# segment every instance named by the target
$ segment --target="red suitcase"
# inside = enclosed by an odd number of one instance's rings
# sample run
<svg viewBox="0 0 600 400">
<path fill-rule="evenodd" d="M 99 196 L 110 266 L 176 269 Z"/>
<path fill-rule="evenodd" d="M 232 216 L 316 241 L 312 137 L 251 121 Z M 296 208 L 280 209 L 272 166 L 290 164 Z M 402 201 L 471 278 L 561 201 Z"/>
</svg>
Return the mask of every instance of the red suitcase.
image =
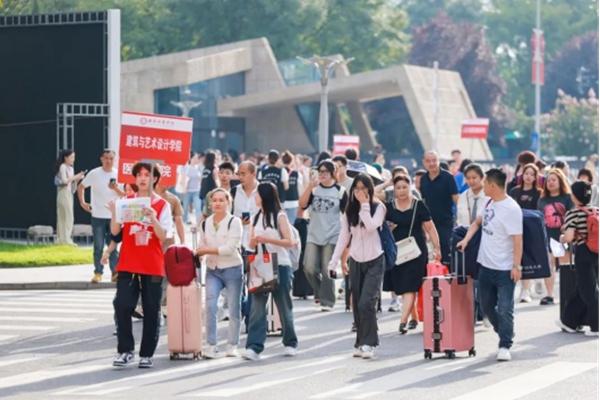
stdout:
<svg viewBox="0 0 600 400">
<path fill-rule="evenodd" d="M 423 329 L 424 355 L 425 359 L 431 359 L 434 353 L 444 353 L 450 359 L 455 358 L 455 352 L 468 351 L 469 356 L 475 356 L 474 337 L 474 314 L 473 283 L 470 277 L 466 276 L 464 262 L 462 268 L 462 273 L 458 275 L 458 267 L 455 273 L 448 275 L 426 276 L 423 283 L 424 318 Z"/>
<path fill-rule="evenodd" d="M 174 286 L 169 283 L 167 289 L 167 303 L 168 319 L 167 324 L 168 348 L 171 360 L 179 359 L 181 355 L 187 354 L 191 354 L 194 360 L 199 359 L 202 355 L 205 332 L 204 316 L 205 304 L 205 293 L 204 276 L 200 270 L 200 278 L 201 284 L 194 278 L 189 284 L 182 286 Z M 193 242 L 195 248 L 197 239 L 195 228 L 193 228 L 192 233 Z M 189 267 L 196 268 L 193 260 Z"/>
</svg>

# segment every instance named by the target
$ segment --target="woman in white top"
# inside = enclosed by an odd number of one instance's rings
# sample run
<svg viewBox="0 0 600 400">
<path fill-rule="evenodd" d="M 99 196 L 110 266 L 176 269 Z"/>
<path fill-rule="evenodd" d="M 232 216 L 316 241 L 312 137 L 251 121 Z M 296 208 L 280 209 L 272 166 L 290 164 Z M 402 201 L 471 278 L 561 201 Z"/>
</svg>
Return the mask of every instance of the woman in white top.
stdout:
<svg viewBox="0 0 600 400">
<path fill-rule="evenodd" d="M 376 310 L 383 278 L 385 260 L 378 231 L 385 221 L 386 207 L 380 202 L 374 198 L 374 187 L 371 178 L 363 173 L 354 178 L 350 193 L 350 197 L 345 214 L 341 216 L 341 225 L 340 234 L 332 257 L 328 267 L 330 271 L 334 269 L 344 250 L 350 245 L 349 256 L 351 289 L 353 301 L 353 313 L 356 330 L 356 336 L 354 356 L 369 359 L 374 357 L 375 349 L 379 344 Z"/>
<path fill-rule="evenodd" d="M 75 175 L 73 166 L 75 161 L 75 152 L 72 150 L 62 150 L 57 161 L 55 176 L 55 184 L 57 188 L 57 243 L 62 244 L 74 244 L 72 237 L 72 233 L 74 221 L 73 206 L 73 198 L 77 182 L 81 181 L 84 177 L 85 172 L 83 171 Z"/>
<path fill-rule="evenodd" d="M 278 268 L 278 284 L 276 290 L 271 293 L 277 307 L 281 321 L 283 338 L 282 339 L 286 356 L 295 356 L 298 343 L 294 327 L 291 292 L 293 277 L 290 257 L 287 249 L 295 245 L 287 217 L 281 206 L 276 186 L 268 181 L 258 184 L 257 190 L 256 203 L 260 211 L 255 215 L 250 232 L 249 250 L 255 249 L 261 254 L 260 248 L 264 246 L 268 252 L 277 254 Z M 268 293 L 252 293 L 250 315 L 248 327 L 248 334 L 244 358 L 253 361 L 258 360 L 263 350 L 267 332 L 267 307 Z"/>
<path fill-rule="evenodd" d="M 457 204 L 457 225 L 470 226 L 477 216 L 478 210 L 485 207 L 486 203 L 489 201 L 489 197 L 485 196 L 483 189 L 483 178 L 484 176 L 482 168 L 477 164 L 469 164 L 464 170 L 465 180 L 469 187 L 469 189 L 460 194 Z"/>
<path fill-rule="evenodd" d="M 207 195 L 211 202 L 213 214 L 201 223 L 199 242 L 196 252 L 198 256 L 205 256 L 205 262 L 207 267 L 206 276 L 206 300 L 207 308 L 206 319 L 208 347 L 204 355 L 207 358 L 214 358 L 218 357 L 217 340 L 217 316 L 219 295 L 224 289 L 229 307 L 229 321 L 228 344 L 225 354 L 231 357 L 239 356 L 237 349 L 239 342 L 241 314 L 241 296 L 243 280 L 242 266 L 243 262 L 240 252 L 242 233 L 242 225 L 240 219 L 230 214 L 231 204 L 231 196 L 226 190 L 217 188 Z"/>
</svg>

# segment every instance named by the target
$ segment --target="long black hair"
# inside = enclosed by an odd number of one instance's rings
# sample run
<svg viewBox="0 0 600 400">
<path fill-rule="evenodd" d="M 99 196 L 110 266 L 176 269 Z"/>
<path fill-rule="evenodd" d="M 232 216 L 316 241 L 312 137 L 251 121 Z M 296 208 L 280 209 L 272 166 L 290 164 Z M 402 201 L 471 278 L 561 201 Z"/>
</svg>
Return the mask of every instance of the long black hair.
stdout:
<svg viewBox="0 0 600 400">
<path fill-rule="evenodd" d="M 216 154 L 212 151 L 207 151 L 205 155 L 204 163 L 204 167 L 210 171 L 214 170 L 216 162 Z"/>
<path fill-rule="evenodd" d="M 70 156 L 74 153 L 74 150 L 70 149 L 65 149 L 60 151 L 58 158 L 55 165 L 55 175 L 57 175 L 60 169 L 60 166 L 65 162 L 65 158 L 69 157 Z"/>
<path fill-rule="evenodd" d="M 364 173 L 360 173 L 355 177 L 350 189 L 349 198 L 345 213 L 350 227 L 359 225 L 359 223 L 362 224 L 359 219 L 359 214 L 361 207 L 361 205 L 354 195 L 354 191 L 356 187 L 359 182 L 363 184 L 367 188 L 371 210 L 373 210 L 374 204 L 374 185 L 372 180 L 370 176 Z"/>
<path fill-rule="evenodd" d="M 262 213 L 264 213 L 263 222 L 263 227 L 265 230 L 268 226 L 277 230 L 277 218 L 281 210 L 282 210 L 276 186 L 270 182 L 263 182 L 258 185 L 257 191 L 262 203 Z"/>
</svg>

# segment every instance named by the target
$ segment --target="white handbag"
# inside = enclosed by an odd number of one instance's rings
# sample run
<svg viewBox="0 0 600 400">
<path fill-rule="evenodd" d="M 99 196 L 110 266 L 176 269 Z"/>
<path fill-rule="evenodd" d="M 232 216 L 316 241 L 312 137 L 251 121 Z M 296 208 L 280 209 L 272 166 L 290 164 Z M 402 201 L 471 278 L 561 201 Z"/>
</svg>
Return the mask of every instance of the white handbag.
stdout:
<svg viewBox="0 0 600 400">
<path fill-rule="evenodd" d="M 400 266 L 405 263 L 414 259 L 418 258 L 421 254 L 421 250 L 418 245 L 416 239 L 412 235 L 412 231 L 414 223 L 418 201 L 413 202 L 413 210 L 410 228 L 409 230 L 408 237 L 397 242 L 396 241 L 397 254 L 395 264 L 396 266 Z"/>
</svg>

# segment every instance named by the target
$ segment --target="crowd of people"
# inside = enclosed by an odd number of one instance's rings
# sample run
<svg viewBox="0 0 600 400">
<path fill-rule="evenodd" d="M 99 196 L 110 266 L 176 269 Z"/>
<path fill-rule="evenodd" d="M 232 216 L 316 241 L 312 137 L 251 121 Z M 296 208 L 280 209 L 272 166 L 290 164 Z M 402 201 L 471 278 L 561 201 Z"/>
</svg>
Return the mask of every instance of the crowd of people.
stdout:
<svg viewBox="0 0 600 400">
<path fill-rule="evenodd" d="M 137 163 L 133 169 L 136 185 L 118 186 L 112 150 L 101 153 L 101 166 L 87 173 L 73 173 L 74 152 L 63 152 L 57 166 L 59 240 L 68 241 L 72 218 L 72 193 L 77 191 L 82 209 L 91 213 L 94 236 L 94 282 L 102 281 L 103 267 L 108 261 L 118 291 L 114 302 L 118 344 L 115 366 L 127 365 L 135 358 L 131 319 L 141 294 L 144 320 L 139 367 L 149 368 L 158 342 L 164 271 L 163 251 L 177 239 L 185 244 L 185 224 L 198 226 L 199 237 L 195 253 L 206 266 L 206 308 L 207 346 L 204 357 L 238 356 L 243 304 L 249 305 L 247 336 L 243 358 L 259 360 L 267 337 L 267 293 L 245 294 L 244 257 L 262 248 L 278 257 L 278 284 L 271 294 L 280 316 L 285 356 L 295 356 L 299 341 L 295 331 L 291 290 L 295 274 L 289 249 L 296 245 L 292 227 L 299 218 L 309 222 L 301 270 L 313 291 L 315 306 L 324 313 L 334 309 L 337 298 L 336 272 L 339 268 L 348 279 L 356 335 L 353 356 L 372 359 L 379 344 L 377 310 L 382 290 L 391 293 L 390 311 L 401 311 L 398 331 L 403 335 L 418 327 L 417 296 L 430 261 L 438 261 L 450 267 L 453 252 L 465 250 L 474 235 L 481 227 L 481 240 L 478 252 L 479 275 L 475 282 L 477 320 L 492 326 L 499 337 L 497 360 L 508 361 L 514 337 L 514 292 L 520 280 L 520 302 L 532 302 L 532 294 L 542 294 L 542 283 L 521 280 L 523 241 L 522 209 L 535 209 L 542 213 L 548 238 L 570 246 L 562 258 L 553 256 L 548 242 L 548 256 L 552 263 L 551 276 L 544 279 L 545 293 L 539 305 L 554 305 L 555 269 L 565 262 L 576 265 L 578 295 L 565 306 L 572 318 L 556 321 L 564 332 L 584 332 L 588 335 L 598 336 L 598 253 L 588 244 L 588 217 L 599 212 L 596 167 L 581 169 L 572 183 L 568 164 L 559 161 L 548 166 L 528 150 L 518 155 L 514 174 L 505 168 L 488 168 L 462 158 L 460 150 L 453 151 L 450 162 L 443 162 L 435 151 L 426 151 L 422 159 L 423 168 L 411 172 L 399 165 L 388 171 L 383 154 L 378 154 L 372 166 L 379 172 L 377 177 L 348 170 L 349 160 L 359 160 L 359 153 L 349 148 L 344 155 L 320 154 L 314 159 L 289 152 L 232 156 L 215 151 L 193 154 L 187 164 L 178 169 L 178 182 L 172 193 L 160 184 L 160 169 L 148 163 Z M 396 242 L 412 238 L 421 255 L 387 271 L 379 230 L 387 223 Z M 115 218 L 115 201 L 125 195 L 151 198 L 151 207 L 145 209 L 146 222 L 118 224 Z M 227 347 L 223 352 L 216 346 L 219 296 L 226 298 L 229 323 Z M 464 239 L 452 248 L 452 234 L 457 225 L 470 226 Z M 91 188 L 91 205 L 85 201 L 85 188 Z"/>
</svg>

